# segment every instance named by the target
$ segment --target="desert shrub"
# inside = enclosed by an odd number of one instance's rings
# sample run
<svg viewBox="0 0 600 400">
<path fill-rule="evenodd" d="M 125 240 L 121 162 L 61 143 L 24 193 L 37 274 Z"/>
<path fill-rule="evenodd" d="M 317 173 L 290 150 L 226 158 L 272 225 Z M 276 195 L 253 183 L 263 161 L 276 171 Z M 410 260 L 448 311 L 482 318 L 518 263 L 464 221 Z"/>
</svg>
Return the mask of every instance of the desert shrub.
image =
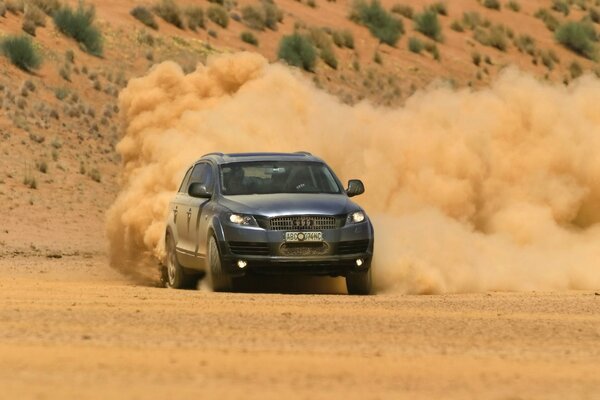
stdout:
<svg viewBox="0 0 600 400">
<path fill-rule="evenodd" d="M 44 160 L 43 160 L 36 163 L 36 168 L 42 173 L 46 174 L 48 170 L 48 166 L 46 161 Z"/>
<path fill-rule="evenodd" d="M 243 23 L 250 29 L 260 30 L 264 30 L 266 26 L 266 15 L 263 8 L 256 5 L 246 5 L 241 10 L 241 15 Z"/>
<path fill-rule="evenodd" d="M 593 7 L 589 9 L 589 14 L 588 14 L 591 21 L 597 24 L 600 24 L 600 10 L 597 8 L 593 8 Z"/>
<path fill-rule="evenodd" d="M 506 51 L 508 47 L 508 42 L 506 36 L 505 27 L 497 25 L 487 31 L 483 29 L 479 28 L 474 32 L 474 39 L 482 44 L 486 46 L 492 47 L 502 51 Z"/>
<path fill-rule="evenodd" d="M 341 48 L 344 47 L 352 49 L 354 48 L 354 38 L 352 32 L 348 30 L 343 30 L 339 31 L 332 31 L 332 38 L 335 45 Z"/>
<path fill-rule="evenodd" d="M 472 30 L 476 29 L 479 26 L 483 24 L 482 19 L 479 13 L 475 12 L 464 12 L 462 18 L 461 24 L 466 28 Z"/>
<path fill-rule="evenodd" d="M 227 28 L 229 21 L 229 17 L 226 9 L 222 6 L 216 4 L 210 6 L 207 11 L 207 17 L 213 22 L 223 28 Z"/>
<path fill-rule="evenodd" d="M 36 36 L 36 32 L 37 26 L 33 21 L 28 19 L 24 19 L 22 23 L 22 30 L 32 36 Z"/>
<path fill-rule="evenodd" d="M 9 59 L 12 64 L 25 71 L 31 71 L 39 68 L 42 62 L 42 59 L 38 51 L 34 46 L 30 38 L 24 35 L 9 35 L 0 41 L 0 46 L 3 54 Z"/>
<path fill-rule="evenodd" d="M 563 13 L 566 17 L 570 12 L 570 8 L 568 3 L 564 0 L 553 0 L 552 3 L 551 9 L 558 12 Z"/>
<path fill-rule="evenodd" d="M 158 25 L 156 21 L 152 12 L 143 6 L 137 6 L 131 10 L 130 14 L 136 19 L 152 29 L 156 30 L 158 29 Z"/>
<path fill-rule="evenodd" d="M 33 4 L 27 4 L 27 7 L 25 8 L 24 19 L 32 21 L 36 26 L 42 27 L 46 26 L 46 14 L 39 8 Z"/>
<path fill-rule="evenodd" d="M 217 38 L 218 36 L 218 35 L 217 31 L 216 31 L 212 29 L 208 29 L 207 34 L 208 32 L 208 35 L 214 38 Z"/>
<path fill-rule="evenodd" d="M 409 5 L 400 4 L 396 4 L 391 7 L 391 12 L 398 14 L 408 19 L 412 19 L 414 16 L 414 9 Z"/>
<path fill-rule="evenodd" d="M 23 0 L 5 0 L 4 3 L 7 10 L 8 11 L 14 14 L 16 14 L 23 13 L 25 4 Z"/>
<path fill-rule="evenodd" d="M 338 61 L 334 51 L 332 47 L 328 46 L 321 49 L 320 48 L 319 54 L 322 60 L 329 66 L 334 69 L 337 69 L 338 65 Z"/>
<path fill-rule="evenodd" d="M 279 43 L 278 58 L 290 65 L 299 67 L 309 71 L 314 71 L 314 67 L 316 62 L 317 53 L 314 45 L 308 37 L 294 32 L 294 34 L 283 36 Z"/>
<path fill-rule="evenodd" d="M 569 66 L 569 72 L 571 76 L 572 79 L 575 79 L 579 77 L 583 74 L 583 69 L 581 65 L 576 61 L 573 61 Z"/>
<path fill-rule="evenodd" d="M 533 56 L 535 52 L 536 47 L 534 38 L 527 34 L 520 34 L 514 41 L 515 45 L 519 51 Z"/>
<path fill-rule="evenodd" d="M 462 23 L 460 21 L 456 20 L 455 20 L 451 23 L 450 27 L 453 31 L 460 32 L 464 32 L 464 28 Z"/>
<path fill-rule="evenodd" d="M 64 87 L 54 88 L 54 93 L 56 98 L 61 101 L 68 97 L 70 93 L 70 91 L 66 88 Z"/>
<path fill-rule="evenodd" d="M 423 42 L 419 39 L 415 37 L 410 37 L 408 43 L 408 47 L 410 51 L 419 54 L 423 50 L 424 46 Z"/>
<path fill-rule="evenodd" d="M 441 25 L 438 19 L 437 13 L 432 10 L 425 10 L 421 13 L 416 15 L 414 19 L 415 23 L 415 29 L 420 32 L 434 40 L 438 41 L 442 41 Z"/>
<path fill-rule="evenodd" d="M 80 2 L 78 6 L 74 11 L 70 6 L 64 6 L 54 13 L 53 17 L 56 27 L 65 35 L 74 39 L 82 45 L 85 50 L 92 55 L 101 56 L 103 49 L 103 40 L 101 32 L 97 27 L 93 25 L 95 18 L 95 10 L 93 6 L 86 6 Z"/>
<path fill-rule="evenodd" d="M 447 7 L 445 3 L 441 2 L 436 2 L 438 3 L 433 3 L 430 7 L 430 9 L 440 15 L 447 16 L 448 14 Z"/>
<path fill-rule="evenodd" d="M 354 21 L 367 27 L 373 36 L 377 37 L 381 42 L 389 45 L 394 46 L 404 32 L 404 27 L 402 21 L 397 19 L 382 7 L 378 0 L 371 0 L 371 3 L 367 3 L 363 0 L 358 0 L 354 3 L 350 18 Z"/>
<path fill-rule="evenodd" d="M 185 14 L 187 18 L 187 25 L 190 30 L 195 31 L 199 28 L 204 29 L 205 27 L 205 18 L 204 11 L 201 7 L 197 6 L 191 6 L 185 9 Z"/>
<path fill-rule="evenodd" d="M 307 0 L 306 4 L 310 7 L 312 8 L 316 8 L 317 4 L 316 5 L 316 0 Z"/>
<path fill-rule="evenodd" d="M 559 62 L 558 56 L 554 52 L 553 50 L 546 50 L 544 51 L 540 51 L 539 54 L 541 60 L 543 65 L 549 70 L 551 70 L 554 68 L 554 64 Z"/>
<path fill-rule="evenodd" d="M 425 51 L 429 52 L 433 57 L 435 60 L 440 61 L 441 57 L 439 51 L 439 50 L 435 42 L 426 42 L 424 46 Z"/>
<path fill-rule="evenodd" d="M 70 73 L 70 72 L 67 68 L 63 67 L 59 70 L 59 75 L 66 81 L 71 82 Z"/>
<path fill-rule="evenodd" d="M 511 0 L 507 3 L 506 7 L 515 12 L 519 12 L 521 10 L 521 6 L 519 2 L 515 0 Z"/>
<path fill-rule="evenodd" d="M 376 50 L 373 56 L 373 61 L 378 64 L 383 64 L 383 60 L 381 54 L 377 51 Z"/>
<path fill-rule="evenodd" d="M 29 3 L 34 5 L 41 10 L 47 15 L 51 15 L 61 7 L 61 3 L 60 0 L 29 0 Z"/>
<path fill-rule="evenodd" d="M 487 8 L 489 9 L 500 10 L 501 6 L 499 0 L 483 0 L 482 5 Z"/>
<path fill-rule="evenodd" d="M 5 17 L 7 9 L 6 10 L 6 6 L 4 2 L 0 1 L 0 15 L 1 17 Z"/>
<path fill-rule="evenodd" d="M 181 29 L 184 29 L 184 27 L 181 10 L 177 3 L 172 0 L 161 0 L 160 2 L 154 5 L 153 10 L 158 16 L 166 22 L 175 26 Z"/>
<path fill-rule="evenodd" d="M 594 60 L 596 59 L 596 47 L 594 42 L 598 40 L 597 34 L 594 28 L 590 23 L 569 21 L 560 26 L 556 31 L 555 37 L 559 43 L 573 51 L 587 58 Z"/>
<path fill-rule="evenodd" d="M 101 175 L 98 169 L 94 168 L 89 172 L 89 177 L 94 181 L 98 183 L 102 182 L 101 181 Z"/>
<path fill-rule="evenodd" d="M 24 177 L 23 184 L 26 186 L 32 189 L 37 189 L 37 182 L 35 178 L 29 174 L 28 174 Z"/>
<path fill-rule="evenodd" d="M 547 29 L 553 32 L 558 28 L 559 24 L 559 22 L 547 9 L 541 8 L 533 15 L 537 18 L 543 21 Z"/>
<path fill-rule="evenodd" d="M 482 58 L 480 53 L 478 52 L 474 52 L 472 53 L 471 54 L 471 59 L 474 65 L 479 66 L 481 63 Z"/>
<path fill-rule="evenodd" d="M 240 35 L 241 40 L 246 43 L 250 44 L 254 46 L 258 46 L 258 40 L 256 37 L 253 33 L 248 31 L 243 31 Z"/>
<path fill-rule="evenodd" d="M 30 80 L 26 80 L 23 84 L 23 88 L 26 90 L 30 92 L 35 92 L 36 88 L 36 85 Z"/>
<path fill-rule="evenodd" d="M 75 55 L 73 51 L 73 50 L 68 49 L 70 50 L 65 51 L 65 61 L 70 64 L 73 64 L 75 60 Z"/>
<path fill-rule="evenodd" d="M 265 21 L 267 28 L 273 30 L 277 30 L 277 24 L 283 21 L 283 12 L 272 2 L 266 0 L 262 3 L 266 18 Z"/>
</svg>

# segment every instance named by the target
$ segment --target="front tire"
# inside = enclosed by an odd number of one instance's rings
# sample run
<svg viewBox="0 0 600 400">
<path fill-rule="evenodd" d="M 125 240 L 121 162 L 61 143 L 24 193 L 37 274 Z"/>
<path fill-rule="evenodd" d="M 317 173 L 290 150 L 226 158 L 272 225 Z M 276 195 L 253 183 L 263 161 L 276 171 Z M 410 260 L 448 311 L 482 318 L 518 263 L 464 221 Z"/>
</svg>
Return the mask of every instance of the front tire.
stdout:
<svg viewBox="0 0 600 400">
<path fill-rule="evenodd" d="M 170 234 L 168 235 L 166 241 L 166 250 L 167 254 L 166 259 L 166 264 L 163 268 L 162 275 L 162 280 L 166 288 L 181 289 L 196 289 L 198 280 L 197 276 L 186 274 L 183 267 L 179 263 L 176 256 L 175 243 Z"/>
<path fill-rule="evenodd" d="M 371 267 L 367 271 L 363 272 L 349 272 L 346 277 L 346 285 L 348 294 L 353 295 L 367 295 L 371 294 L 372 290 L 372 280 Z"/>
<path fill-rule="evenodd" d="M 207 272 L 206 276 L 210 287 L 213 291 L 217 292 L 232 291 L 232 278 L 222 270 L 221 258 L 216 239 L 213 235 L 209 238 L 207 259 L 208 258 Z"/>
</svg>

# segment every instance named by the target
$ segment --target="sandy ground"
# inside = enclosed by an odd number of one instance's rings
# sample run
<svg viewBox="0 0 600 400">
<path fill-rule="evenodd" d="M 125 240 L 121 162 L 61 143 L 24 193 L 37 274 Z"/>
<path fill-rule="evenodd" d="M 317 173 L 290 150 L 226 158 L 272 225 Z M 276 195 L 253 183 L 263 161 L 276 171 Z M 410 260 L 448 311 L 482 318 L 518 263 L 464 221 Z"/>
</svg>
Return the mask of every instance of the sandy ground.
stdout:
<svg viewBox="0 0 600 400">
<path fill-rule="evenodd" d="M 20 257 L 0 259 L 0 393 L 2 398 L 34 399 L 77 398 L 262 398 L 386 398 L 597 399 L 600 385 L 600 295 L 590 292 L 538 293 L 490 293 L 463 295 L 421 296 L 382 294 L 365 298 L 341 295 L 271 294 L 248 293 L 224 294 L 202 291 L 179 291 L 133 285 L 109 269 L 103 256 L 48 258 Z"/>
</svg>

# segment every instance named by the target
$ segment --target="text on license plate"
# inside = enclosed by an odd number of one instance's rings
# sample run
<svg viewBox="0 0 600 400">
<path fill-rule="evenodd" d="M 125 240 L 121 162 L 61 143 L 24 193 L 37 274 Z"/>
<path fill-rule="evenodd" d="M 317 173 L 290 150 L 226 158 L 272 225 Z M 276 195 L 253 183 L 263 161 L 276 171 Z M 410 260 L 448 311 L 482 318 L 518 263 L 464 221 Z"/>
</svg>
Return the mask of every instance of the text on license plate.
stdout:
<svg viewBox="0 0 600 400">
<path fill-rule="evenodd" d="M 322 232 L 285 232 L 285 242 L 319 242 L 323 241 Z"/>
</svg>

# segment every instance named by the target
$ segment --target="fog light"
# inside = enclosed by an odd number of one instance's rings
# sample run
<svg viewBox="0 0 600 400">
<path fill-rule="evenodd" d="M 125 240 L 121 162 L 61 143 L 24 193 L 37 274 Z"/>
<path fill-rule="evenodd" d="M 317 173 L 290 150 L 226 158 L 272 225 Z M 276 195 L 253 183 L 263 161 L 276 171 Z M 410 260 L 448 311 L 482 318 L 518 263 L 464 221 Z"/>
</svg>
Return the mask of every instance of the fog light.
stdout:
<svg viewBox="0 0 600 400">
<path fill-rule="evenodd" d="M 360 267 L 362 266 L 364 262 L 363 259 L 360 258 L 356 260 L 356 264 L 359 268 Z"/>
<path fill-rule="evenodd" d="M 237 263 L 238 268 L 242 269 L 246 267 L 247 266 L 247 262 L 243 260 L 238 260 Z"/>
</svg>

